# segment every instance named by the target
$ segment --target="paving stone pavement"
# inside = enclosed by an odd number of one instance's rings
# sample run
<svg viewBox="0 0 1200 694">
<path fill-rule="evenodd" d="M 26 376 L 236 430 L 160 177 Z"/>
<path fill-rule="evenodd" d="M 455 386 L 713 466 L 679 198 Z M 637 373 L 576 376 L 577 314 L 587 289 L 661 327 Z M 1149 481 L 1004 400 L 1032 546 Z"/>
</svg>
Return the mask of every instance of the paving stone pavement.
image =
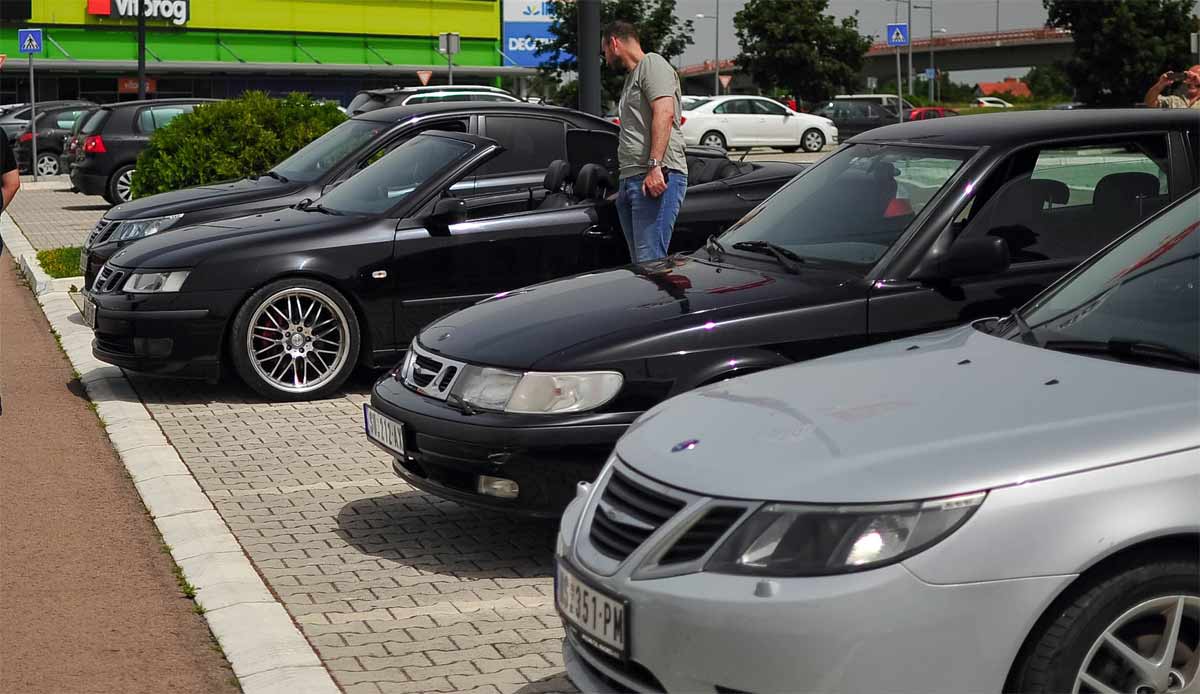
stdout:
<svg viewBox="0 0 1200 694">
<path fill-rule="evenodd" d="M 22 177 L 22 188 L 6 210 L 18 225 L 32 246 L 38 250 L 52 248 L 82 245 L 91 229 L 110 206 L 103 198 L 96 196 L 86 196 L 70 192 L 71 185 L 67 176 L 41 178 L 38 184 L 32 184 L 32 178 Z"/>
<path fill-rule="evenodd" d="M 552 582 L 554 523 L 517 520 L 460 506 L 417 491 L 392 474 L 389 457 L 367 442 L 361 432 L 362 404 L 367 400 L 371 375 L 362 373 L 340 397 L 308 403 L 265 403 L 239 383 L 212 385 L 138 377 L 132 379 L 137 392 L 257 568 L 346 693 L 453 692 L 575 692 L 564 675 L 560 650 L 563 633 L 553 606 Z"/>
</svg>

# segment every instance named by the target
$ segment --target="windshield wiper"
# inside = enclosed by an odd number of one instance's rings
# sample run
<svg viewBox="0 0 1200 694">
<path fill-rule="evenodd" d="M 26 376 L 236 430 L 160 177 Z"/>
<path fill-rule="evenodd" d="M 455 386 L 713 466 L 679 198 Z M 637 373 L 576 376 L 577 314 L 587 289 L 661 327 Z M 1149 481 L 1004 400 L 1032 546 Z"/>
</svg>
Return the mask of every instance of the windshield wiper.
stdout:
<svg viewBox="0 0 1200 694">
<path fill-rule="evenodd" d="M 732 244 L 732 248 L 739 250 L 744 250 L 756 253 L 764 253 L 773 256 L 784 269 L 790 274 L 799 274 L 798 263 L 803 262 L 801 258 L 791 251 L 779 245 L 765 241 L 744 241 Z"/>
<path fill-rule="evenodd" d="M 344 216 L 343 212 L 325 207 L 324 205 L 318 203 L 318 204 L 306 206 L 306 207 L 302 209 L 314 211 L 333 216 Z"/>
<path fill-rule="evenodd" d="M 1018 309 L 1014 309 L 1010 312 L 1009 317 L 1018 328 L 1019 334 L 1023 341 L 1029 344 L 1040 347 L 1044 346 L 1020 313 Z"/>
<path fill-rule="evenodd" d="M 261 175 L 276 179 L 283 183 L 290 182 L 288 178 L 272 170 L 268 170 L 268 171 Z"/>
<path fill-rule="evenodd" d="M 1179 365 L 1194 370 L 1200 370 L 1200 356 L 1159 343 L 1144 341 L 1114 338 L 1106 341 L 1098 340 L 1049 340 L 1043 346 L 1047 349 L 1058 351 L 1089 354 L 1102 354 L 1115 357 L 1122 360 L 1154 361 Z"/>
<path fill-rule="evenodd" d="M 710 235 L 706 242 L 705 249 L 708 253 L 711 260 L 719 260 L 725 255 L 726 251 L 724 247 L 719 241 L 715 235 Z"/>
</svg>

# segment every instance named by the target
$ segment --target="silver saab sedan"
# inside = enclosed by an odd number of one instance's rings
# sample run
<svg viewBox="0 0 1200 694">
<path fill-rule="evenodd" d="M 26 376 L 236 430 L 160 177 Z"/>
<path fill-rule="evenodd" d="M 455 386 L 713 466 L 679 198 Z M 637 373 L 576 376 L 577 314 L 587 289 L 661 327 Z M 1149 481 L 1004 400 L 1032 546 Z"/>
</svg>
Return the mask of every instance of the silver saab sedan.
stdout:
<svg viewBox="0 0 1200 694">
<path fill-rule="evenodd" d="M 677 397 L 649 411 L 628 430 L 596 483 L 584 484 L 563 517 L 557 546 L 556 603 L 568 631 L 563 654 L 570 678 L 585 691 L 690 692 L 1043 692 L 1159 694 L 1200 690 L 1200 197 L 1193 194 L 1115 242 L 1013 314 L 720 383 Z"/>
</svg>

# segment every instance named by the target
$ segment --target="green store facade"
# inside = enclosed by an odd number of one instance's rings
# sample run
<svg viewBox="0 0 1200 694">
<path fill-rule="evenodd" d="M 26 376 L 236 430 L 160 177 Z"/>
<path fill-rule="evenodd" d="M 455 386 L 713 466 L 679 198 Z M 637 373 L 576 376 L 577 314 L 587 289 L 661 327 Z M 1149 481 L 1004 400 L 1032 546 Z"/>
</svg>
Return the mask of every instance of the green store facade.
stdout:
<svg viewBox="0 0 1200 694">
<path fill-rule="evenodd" d="M 262 89 L 277 94 L 302 90 L 316 97 L 345 103 L 362 88 L 420 84 L 418 70 L 432 71 L 431 85 L 448 83 L 447 59 L 437 51 L 439 32 L 459 32 L 462 47 L 454 59 L 454 83 L 497 84 L 518 89 L 535 71 L 514 65 L 501 51 L 501 0 L 141 0 L 147 17 L 146 62 L 154 96 L 230 97 L 249 89 Z M 136 98 L 137 50 L 135 0 L 0 0 L 0 53 L 8 56 L 0 70 L 0 103 L 28 100 L 28 60 L 18 52 L 17 29 L 42 28 L 46 38 L 42 52 L 33 56 L 38 100 L 84 98 L 100 103 Z"/>
</svg>

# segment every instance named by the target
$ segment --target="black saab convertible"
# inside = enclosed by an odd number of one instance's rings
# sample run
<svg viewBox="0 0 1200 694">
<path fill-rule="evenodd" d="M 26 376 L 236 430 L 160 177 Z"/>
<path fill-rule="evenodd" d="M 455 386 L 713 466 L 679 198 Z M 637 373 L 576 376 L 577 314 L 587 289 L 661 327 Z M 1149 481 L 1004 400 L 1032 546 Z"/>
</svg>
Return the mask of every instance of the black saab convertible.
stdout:
<svg viewBox="0 0 1200 694">
<path fill-rule="evenodd" d="M 689 256 L 577 276 L 500 295 L 441 319 L 421 331 L 402 366 L 376 384 L 365 420 L 368 436 L 395 455 L 394 471 L 413 484 L 448 498 L 534 514 L 557 514 L 573 495 L 576 481 L 594 479 L 619 436 L 639 415 L 668 397 L 722 379 L 986 317 L 1005 316 L 1086 257 L 1197 184 L 1197 118 L 1184 112 L 1130 111 L 1074 111 L 974 116 L 887 126 L 859 136 L 796 178 L 713 242 Z M 661 506 L 650 491 L 623 491 L 622 518 L 613 533 L 641 533 Z M 828 398 L 835 417 L 880 417 L 896 404 L 881 400 L 878 408 L 840 411 L 833 392 Z M 779 436 L 812 435 L 811 423 L 780 421 Z M 666 450 L 689 442 L 662 441 Z"/>
<path fill-rule="evenodd" d="M 563 276 L 627 263 L 629 258 L 610 196 L 616 137 L 607 130 L 565 130 L 567 160 L 554 160 L 544 175 L 544 196 L 522 189 L 464 197 L 461 186 L 504 150 L 495 140 L 471 134 L 434 131 L 415 136 L 314 201 L 279 210 L 190 226 L 184 232 L 150 235 L 117 252 L 97 273 L 86 294 L 84 316 L 95 328 L 94 353 L 100 360 L 136 371 L 216 380 L 224 363 L 231 363 L 243 380 L 267 398 L 308 400 L 335 391 L 356 365 L 391 367 L 420 327 L 436 317 L 500 292 Z M 688 160 L 692 184 L 678 224 L 677 246 L 697 248 L 799 172 L 795 164 L 734 163 L 719 153 L 694 151 Z"/>
</svg>

